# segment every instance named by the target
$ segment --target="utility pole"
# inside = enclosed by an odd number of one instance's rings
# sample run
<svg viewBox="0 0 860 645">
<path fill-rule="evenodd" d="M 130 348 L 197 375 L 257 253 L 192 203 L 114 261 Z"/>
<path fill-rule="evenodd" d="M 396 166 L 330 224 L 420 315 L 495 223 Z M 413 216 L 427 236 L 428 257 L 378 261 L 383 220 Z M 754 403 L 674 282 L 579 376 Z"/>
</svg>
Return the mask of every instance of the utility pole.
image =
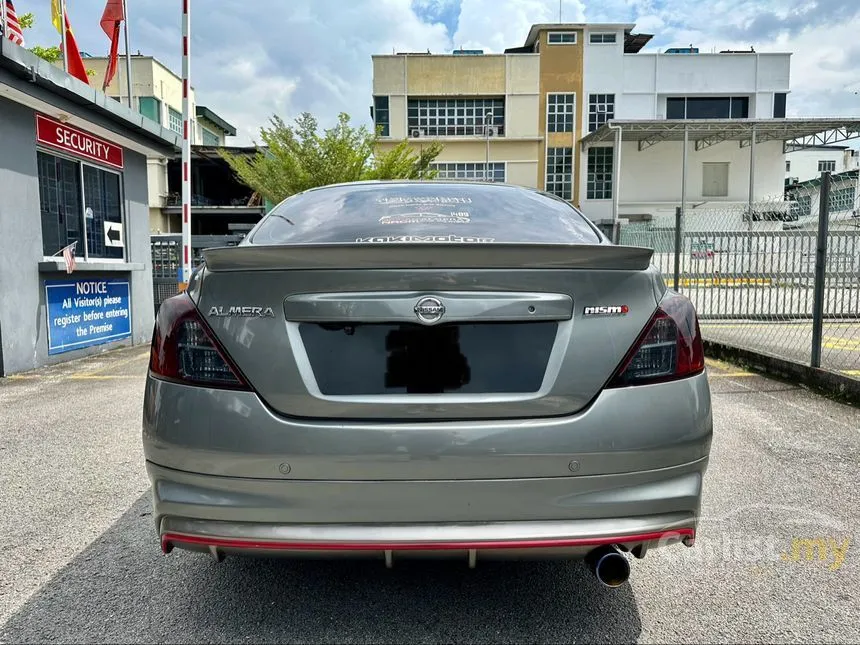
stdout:
<svg viewBox="0 0 860 645">
<path fill-rule="evenodd" d="M 490 128 L 492 127 L 490 123 L 490 119 L 492 119 L 493 113 L 491 112 L 487 112 L 484 119 L 485 123 L 486 151 L 486 156 L 484 173 L 485 177 L 485 183 L 489 178 L 489 160 L 490 138 Z"/>
<path fill-rule="evenodd" d="M 191 194 L 190 171 L 191 153 L 190 110 L 190 77 L 191 73 L 190 64 L 191 47 L 190 30 L 190 0 L 181 0 L 182 4 L 182 98 L 183 121 L 182 136 L 182 242 L 183 249 L 182 282 L 185 288 L 190 278 L 192 261 L 191 254 L 191 227 L 190 216 Z"/>
<path fill-rule="evenodd" d="M 128 94 L 128 104 L 129 108 L 133 109 L 132 86 L 132 75 L 131 56 L 129 48 L 129 32 L 128 27 L 129 19 L 127 9 L 127 0 L 123 0 L 122 4 L 123 8 L 124 26 L 124 35 L 126 55 L 127 84 Z"/>
</svg>

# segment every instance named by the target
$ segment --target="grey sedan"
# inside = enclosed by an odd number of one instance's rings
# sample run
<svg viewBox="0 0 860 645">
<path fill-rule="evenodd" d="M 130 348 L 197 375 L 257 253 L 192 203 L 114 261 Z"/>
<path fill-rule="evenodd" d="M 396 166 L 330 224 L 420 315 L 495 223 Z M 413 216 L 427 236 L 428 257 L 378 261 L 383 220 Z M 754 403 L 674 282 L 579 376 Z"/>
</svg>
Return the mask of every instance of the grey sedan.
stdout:
<svg viewBox="0 0 860 645">
<path fill-rule="evenodd" d="M 472 567 L 485 558 L 583 558 L 606 586 L 619 586 L 628 578 L 631 560 L 656 547 L 694 543 L 712 435 L 711 402 L 696 311 L 685 296 L 668 289 L 647 248 L 615 246 L 576 208 L 554 196 L 518 186 L 469 182 L 401 181 L 331 185 L 292 196 L 271 210 L 238 247 L 207 249 L 185 292 L 164 302 L 157 315 L 144 401 L 143 442 L 153 495 L 155 524 L 164 553 L 177 549 L 205 552 L 220 560 L 227 554 L 377 558 L 388 566 L 405 557 L 452 557 Z"/>
</svg>

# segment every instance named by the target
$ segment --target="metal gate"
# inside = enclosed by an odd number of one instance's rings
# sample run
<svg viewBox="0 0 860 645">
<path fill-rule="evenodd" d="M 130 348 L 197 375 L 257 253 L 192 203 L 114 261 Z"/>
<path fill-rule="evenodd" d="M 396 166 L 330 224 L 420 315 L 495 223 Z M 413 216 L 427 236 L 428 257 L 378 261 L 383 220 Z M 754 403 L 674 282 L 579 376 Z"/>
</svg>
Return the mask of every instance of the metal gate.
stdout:
<svg viewBox="0 0 860 645">
<path fill-rule="evenodd" d="M 155 313 L 157 314 L 161 304 L 166 299 L 178 294 L 182 267 L 181 257 L 182 249 L 182 234 L 158 234 L 151 236 L 152 269 Z M 245 236 L 244 235 L 198 235 L 192 236 L 192 269 L 200 265 L 202 261 L 202 251 L 207 248 L 223 246 L 236 246 Z"/>
</svg>

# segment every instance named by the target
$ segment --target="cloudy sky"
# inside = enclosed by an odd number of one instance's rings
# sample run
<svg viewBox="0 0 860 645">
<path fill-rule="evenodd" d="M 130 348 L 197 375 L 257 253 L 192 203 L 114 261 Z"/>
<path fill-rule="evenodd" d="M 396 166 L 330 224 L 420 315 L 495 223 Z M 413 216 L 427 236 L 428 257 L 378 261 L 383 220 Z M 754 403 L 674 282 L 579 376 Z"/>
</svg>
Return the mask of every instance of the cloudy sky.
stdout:
<svg viewBox="0 0 860 645">
<path fill-rule="evenodd" d="M 444 52 L 462 46 L 500 53 L 505 47 L 521 45 L 532 23 L 558 21 L 560 0 L 192 0 L 192 76 L 199 103 L 208 105 L 239 129 L 234 144 L 250 143 L 273 113 L 290 120 L 303 110 L 314 112 L 325 126 L 332 123 L 340 111 L 348 112 L 356 123 L 369 123 L 372 54 L 402 50 Z M 860 0 L 561 0 L 561 16 L 564 21 L 636 22 L 639 31 L 656 35 L 644 52 L 692 44 L 704 50 L 734 48 L 793 52 L 789 116 L 859 115 L 860 107 L 860 21 Z M 176 71 L 180 70 L 180 0 L 129 0 L 131 51 L 154 56 Z M 110 43 L 98 25 L 106 0 L 66 0 L 69 14 L 81 50 L 96 55 L 106 55 Z M 14 0 L 18 13 L 34 12 L 37 25 L 26 34 L 27 46 L 55 44 L 59 36 L 50 23 L 50 0 Z"/>
</svg>

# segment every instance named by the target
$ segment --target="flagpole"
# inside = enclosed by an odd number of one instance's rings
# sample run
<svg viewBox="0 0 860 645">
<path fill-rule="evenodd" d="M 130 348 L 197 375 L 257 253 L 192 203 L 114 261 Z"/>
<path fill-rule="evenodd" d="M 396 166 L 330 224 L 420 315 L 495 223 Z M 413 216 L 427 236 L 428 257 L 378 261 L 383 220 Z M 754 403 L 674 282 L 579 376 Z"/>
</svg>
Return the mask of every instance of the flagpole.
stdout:
<svg viewBox="0 0 860 645">
<path fill-rule="evenodd" d="M 2 38 L 8 38 L 7 25 L 8 25 L 7 18 L 7 7 L 6 0 L 0 0 L 0 27 L 2 27 Z"/>
<path fill-rule="evenodd" d="M 124 33 L 126 56 L 127 79 L 128 99 L 128 106 L 133 110 L 132 85 L 132 75 L 131 56 L 129 48 L 129 40 L 128 25 L 129 21 L 127 9 L 127 4 L 126 0 L 122 0 L 124 23 Z"/>
<path fill-rule="evenodd" d="M 183 120 L 182 137 L 182 232 L 183 257 L 182 272 L 182 285 L 187 286 L 191 273 L 191 229 L 190 212 L 191 192 L 190 173 L 191 151 L 190 112 L 190 98 L 189 94 L 191 69 L 190 62 L 191 49 L 190 28 L 190 6 L 191 0 L 182 0 L 182 100 Z"/>
<path fill-rule="evenodd" d="M 60 0 L 61 16 L 61 30 L 62 43 L 63 61 L 64 71 L 68 74 L 68 53 L 66 45 L 66 7 L 65 0 Z"/>
</svg>

